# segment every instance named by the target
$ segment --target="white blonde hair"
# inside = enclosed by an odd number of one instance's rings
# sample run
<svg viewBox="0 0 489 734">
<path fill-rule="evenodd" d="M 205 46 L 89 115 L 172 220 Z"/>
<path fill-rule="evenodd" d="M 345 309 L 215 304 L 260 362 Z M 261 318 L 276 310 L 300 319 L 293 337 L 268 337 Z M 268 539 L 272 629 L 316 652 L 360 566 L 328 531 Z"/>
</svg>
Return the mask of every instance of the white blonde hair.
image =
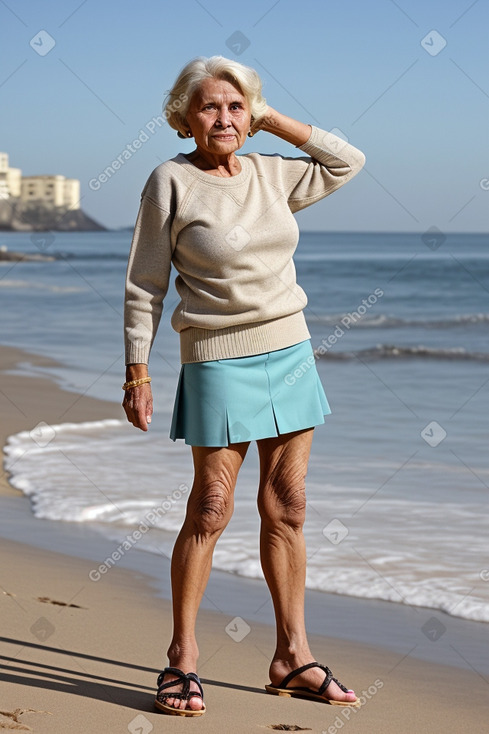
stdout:
<svg viewBox="0 0 489 734">
<path fill-rule="evenodd" d="M 182 137 L 186 137 L 187 125 L 185 119 L 193 95 L 204 80 L 208 78 L 218 79 L 230 82 L 243 94 L 249 105 L 253 121 L 257 121 L 265 115 L 267 107 L 266 101 L 262 94 L 262 82 L 257 72 L 252 68 L 221 56 L 198 57 L 189 62 L 181 71 L 164 102 L 164 114 L 170 126 L 178 132 Z"/>
</svg>

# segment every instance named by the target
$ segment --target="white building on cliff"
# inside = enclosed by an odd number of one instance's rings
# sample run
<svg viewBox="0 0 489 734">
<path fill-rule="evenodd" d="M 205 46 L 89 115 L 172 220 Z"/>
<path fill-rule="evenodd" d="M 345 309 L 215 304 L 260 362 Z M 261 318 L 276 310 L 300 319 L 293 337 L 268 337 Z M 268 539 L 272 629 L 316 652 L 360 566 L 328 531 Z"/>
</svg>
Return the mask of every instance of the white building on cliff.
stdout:
<svg viewBox="0 0 489 734">
<path fill-rule="evenodd" d="M 0 152 L 0 199 L 5 199 L 9 197 L 9 188 L 7 180 L 7 175 L 9 167 L 8 164 L 8 154 Z"/>
<path fill-rule="evenodd" d="M 17 199 L 23 208 L 28 208 L 32 206 L 48 210 L 60 207 L 71 210 L 76 210 L 80 208 L 80 180 L 67 178 L 61 175 L 22 176 L 20 169 L 9 167 L 9 158 L 7 153 L 0 152 L 0 199 Z"/>
<path fill-rule="evenodd" d="M 73 179 L 68 179 L 61 175 L 40 175 L 38 176 L 28 176 L 22 177 L 20 198 L 22 203 L 27 206 L 32 203 L 36 203 L 36 205 L 43 205 L 47 208 L 60 207 L 64 207 L 72 210 L 79 208 L 80 190 L 80 184 L 79 180 Z"/>
</svg>

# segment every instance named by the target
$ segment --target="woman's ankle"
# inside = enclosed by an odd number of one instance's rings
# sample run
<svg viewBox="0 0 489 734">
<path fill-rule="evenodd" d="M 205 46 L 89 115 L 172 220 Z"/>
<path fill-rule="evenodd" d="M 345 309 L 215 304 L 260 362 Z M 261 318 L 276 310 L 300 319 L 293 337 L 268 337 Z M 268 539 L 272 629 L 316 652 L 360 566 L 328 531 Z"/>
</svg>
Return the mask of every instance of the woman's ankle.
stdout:
<svg viewBox="0 0 489 734">
<path fill-rule="evenodd" d="M 183 644 L 181 643 L 172 641 L 167 651 L 167 656 L 171 667 L 176 667 L 181 669 L 185 672 L 195 672 L 199 655 L 199 650 L 196 642 Z M 184 669 L 188 667 L 188 671 Z"/>
<path fill-rule="evenodd" d="M 292 663 L 296 661 L 307 660 L 312 660 L 312 654 L 308 642 L 307 637 L 300 639 L 291 639 L 282 641 L 277 645 L 272 659 L 272 663 Z"/>
</svg>

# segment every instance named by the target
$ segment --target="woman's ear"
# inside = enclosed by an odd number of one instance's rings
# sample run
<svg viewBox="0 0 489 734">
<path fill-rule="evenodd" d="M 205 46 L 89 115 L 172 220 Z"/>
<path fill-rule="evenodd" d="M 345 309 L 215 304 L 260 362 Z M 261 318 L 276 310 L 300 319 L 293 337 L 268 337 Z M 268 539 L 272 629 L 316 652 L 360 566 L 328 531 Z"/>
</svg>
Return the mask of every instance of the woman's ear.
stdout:
<svg viewBox="0 0 489 734">
<path fill-rule="evenodd" d="M 250 129 L 248 133 L 249 138 L 250 137 L 254 137 L 253 136 L 260 128 L 252 114 L 250 121 Z"/>
<path fill-rule="evenodd" d="M 183 139 L 187 139 L 193 137 L 192 133 L 188 124 L 188 123 L 186 119 L 182 122 L 184 122 L 184 134 L 179 131 L 177 133 L 178 137 L 182 138 Z"/>
</svg>

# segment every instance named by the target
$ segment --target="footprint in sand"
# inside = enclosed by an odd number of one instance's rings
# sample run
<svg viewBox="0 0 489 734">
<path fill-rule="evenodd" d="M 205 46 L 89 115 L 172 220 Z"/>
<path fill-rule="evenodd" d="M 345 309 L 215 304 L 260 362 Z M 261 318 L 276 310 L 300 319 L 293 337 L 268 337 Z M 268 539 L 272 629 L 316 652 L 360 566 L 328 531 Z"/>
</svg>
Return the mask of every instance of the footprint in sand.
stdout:
<svg viewBox="0 0 489 734">
<path fill-rule="evenodd" d="M 43 713 L 51 715 L 51 712 L 45 711 L 39 711 L 31 709 L 24 709 L 18 708 L 13 711 L 0 711 L 0 729 L 9 730 L 15 730 L 32 731 L 32 728 L 22 723 L 19 719 L 20 716 L 26 713 Z"/>
<path fill-rule="evenodd" d="M 63 602 L 61 601 L 53 600 L 48 597 L 37 597 L 36 600 L 43 603 L 47 603 L 60 606 L 67 607 L 83 609 L 87 609 L 86 608 L 76 604 Z"/>
</svg>

